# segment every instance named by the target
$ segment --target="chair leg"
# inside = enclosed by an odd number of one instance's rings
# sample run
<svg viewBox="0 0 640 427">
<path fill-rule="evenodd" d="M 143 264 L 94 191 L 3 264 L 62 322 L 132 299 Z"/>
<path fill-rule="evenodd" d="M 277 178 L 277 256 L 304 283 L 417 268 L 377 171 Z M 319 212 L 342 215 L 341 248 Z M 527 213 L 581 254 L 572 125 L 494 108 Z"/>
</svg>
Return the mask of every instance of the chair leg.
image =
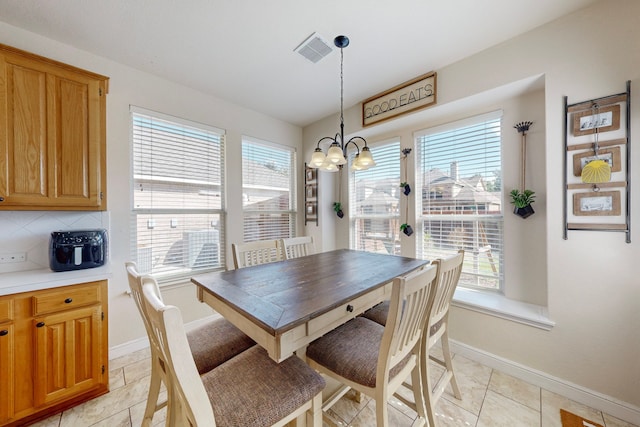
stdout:
<svg viewBox="0 0 640 427">
<path fill-rule="evenodd" d="M 323 423 L 323 412 L 322 408 L 323 404 L 322 399 L 322 391 L 313 398 L 312 405 L 310 409 L 306 414 L 306 423 L 307 427 L 322 427 Z"/>
<path fill-rule="evenodd" d="M 419 362 L 414 368 L 411 374 L 411 378 L 412 382 L 411 387 L 414 396 L 415 408 L 419 418 L 426 421 L 426 409 L 425 396 L 422 383 L 421 367 Z"/>
<path fill-rule="evenodd" d="M 377 388 L 375 392 L 376 416 L 376 423 L 377 427 L 389 427 L 388 416 L 388 403 L 386 397 L 386 391 L 383 386 L 381 389 Z"/>
<path fill-rule="evenodd" d="M 429 373 L 429 349 L 428 344 L 429 340 L 428 333 L 424 333 L 421 339 L 420 373 L 425 409 L 429 427 L 436 427 L 435 416 L 435 404 L 434 397 L 432 393 L 433 387 Z"/>
<path fill-rule="evenodd" d="M 454 395 L 458 399 L 462 399 L 461 393 L 458 386 L 454 371 L 453 366 L 449 344 L 448 328 L 446 328 L 441 338 L 441 344 L 447 372 L 448 370 L 451 374 L 451 380 L 450 380 Z"/>
<path fill-rule="evenodd" d="M 152 361 L 151 377 L 146 406 L 142 423 L 142 427 L 150 427 L 152 424 L 153 417 L 156 411 L 162 406 L 158 404 L 158 399 L 162 382 L 160 370 L 157 359 Z"/>
</svg>

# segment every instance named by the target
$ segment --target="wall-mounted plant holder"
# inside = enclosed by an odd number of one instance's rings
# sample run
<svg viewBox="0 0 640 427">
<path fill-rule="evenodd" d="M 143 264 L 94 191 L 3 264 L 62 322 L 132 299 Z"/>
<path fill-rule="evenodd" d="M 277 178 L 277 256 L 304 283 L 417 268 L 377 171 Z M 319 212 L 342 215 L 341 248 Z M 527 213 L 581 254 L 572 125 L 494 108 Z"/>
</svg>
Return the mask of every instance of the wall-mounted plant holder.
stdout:
<svg viewBox="0 0 640 427">
<path fill-rule="evenodd" d="M 630 176 L 631 141 L 630 136 L 630 81 L 626 81 L 626 92 L 572 104 L 568 104 L 566 95 L 564 99 L 564 175 L 563 192 L 564 222 L 563 239 L 568 239 L 568 230 L 587 230 L 621 232 L 626 233 L 626 243 L 631 243 Z"/>
</svg>

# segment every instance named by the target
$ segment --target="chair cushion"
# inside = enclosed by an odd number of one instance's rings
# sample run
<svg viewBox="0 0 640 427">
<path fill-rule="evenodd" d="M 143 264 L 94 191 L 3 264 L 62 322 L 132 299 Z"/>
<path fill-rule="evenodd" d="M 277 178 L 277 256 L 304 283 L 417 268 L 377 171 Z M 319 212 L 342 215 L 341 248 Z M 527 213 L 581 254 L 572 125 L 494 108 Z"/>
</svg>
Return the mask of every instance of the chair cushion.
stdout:
<svg viewBox="0 0 640 427">
<path fill-rule="evenodd" d="M 220 318 L 207 323 L 187 333 L 187 338 L 199 375 L 209 371 L 242 352 L 255 345 L 255 342 L 227 320 Z"/>
<path fill-rule="evenodd" d="M 310 400 L 326 386 L 323 378 L 298 357 L 293 356 L 280 363 L 274 362 L 260 346 L 255 346 L 201 376 L 215 415 L 216 425 L 233 427 L 242 426 L 270 426 L 285 417 Z"/>
<path fill-rule="evenodd" d="M 307 349 L 307 357 L 342 377 L 368 387 L 376 387 L 376 372 L 381 341 L 384 331 L 384 327 L 364 317 L 357 317 L 311 343 Z M 394 378 L 407 363 L 411 355 L 411 353 L 390 370 L 390 378 Z"/>
<path fill-rule="evenodd" d="M 386 325 L 388 314 L 390 301 L 388 300 L 380 303 L 368 310 L 363 313 L 362 316 L 379 324 L 383 326 Z"/>
</svg>

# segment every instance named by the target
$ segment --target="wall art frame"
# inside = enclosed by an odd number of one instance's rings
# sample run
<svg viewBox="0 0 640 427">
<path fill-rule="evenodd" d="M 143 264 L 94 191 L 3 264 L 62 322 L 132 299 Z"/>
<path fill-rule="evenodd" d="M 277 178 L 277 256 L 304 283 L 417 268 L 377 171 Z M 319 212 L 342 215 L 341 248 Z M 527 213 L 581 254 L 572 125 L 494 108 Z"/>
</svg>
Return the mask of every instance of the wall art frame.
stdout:
<svg viewBox="0 0 640 427">
<path fill-rule="evenodd" d="M 567 96 L 563 97 L 564 109 L 563 137 L 564 147 L 563 180 L 563 239 L 568 239 L 568 232 L 573 230 L 619 232 L 625 233 L 627 243 L 631 243 L 631 122 L 631 82 L 626 81 L 626 92 L 569 104 Z M 603 160 L 610 166 L 610 175 L 594 183 L 588 179 L 582 180 L 582 169 L 593 160 Z"/>
</svg>

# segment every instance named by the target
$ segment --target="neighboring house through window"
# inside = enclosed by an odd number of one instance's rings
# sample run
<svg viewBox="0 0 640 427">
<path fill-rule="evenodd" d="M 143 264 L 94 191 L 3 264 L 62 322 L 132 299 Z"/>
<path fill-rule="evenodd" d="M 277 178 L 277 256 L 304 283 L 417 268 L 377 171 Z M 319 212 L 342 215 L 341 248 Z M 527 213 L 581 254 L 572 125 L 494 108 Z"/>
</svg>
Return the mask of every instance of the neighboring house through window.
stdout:
<svg viewBox="0 0 640 427">
<path fill-rule="evenodd" d="M 416 240 L 418 257 L 430 260 L 455 253 L 459 249 L 465 249 L 465 260 L 459 286 L 498 290 L 502 288 L 504 274 L 503 231 L 503 213 L 501 175 L 501 112 L 496 112 L 425 130 L 416 133 L 418 198 L 417 203 L 418 228 L 423 234 L 416 233 Z"/>
<path fill-rule="evenodd" d="M 377 165 L 367 170 L 350 172 L 350 226 L 351 232 L 350 247 L 357 250 L 400 255 L 400 221 L 399 206 L 402 190 L 399 186 L 400 182 L 400 142 L 395 140 L 390 142 L 377 144 L 369 148 Z M 347 164 L 343 170 L 347 171 Z"/>
<path fill-rule="evenodd" d="M 220 268 L 225 265 L 224 249 L 224 148 L 225 134 L 223 130 L 154 112 L 132 107 L 133 177 L 132 236 L 131 251 L 141 273 L 153 274 L 160 282 L 170 282 L 187 279 L 195 272 L 201 272 Z"/>
<path fill-rule="evenodd" d="M 294 148 L 245 137 L 242 143 L 242 176 L 244 235 L 244 242 L 294 237 L 296 233 L 296 155 Z"/>
</svg>

